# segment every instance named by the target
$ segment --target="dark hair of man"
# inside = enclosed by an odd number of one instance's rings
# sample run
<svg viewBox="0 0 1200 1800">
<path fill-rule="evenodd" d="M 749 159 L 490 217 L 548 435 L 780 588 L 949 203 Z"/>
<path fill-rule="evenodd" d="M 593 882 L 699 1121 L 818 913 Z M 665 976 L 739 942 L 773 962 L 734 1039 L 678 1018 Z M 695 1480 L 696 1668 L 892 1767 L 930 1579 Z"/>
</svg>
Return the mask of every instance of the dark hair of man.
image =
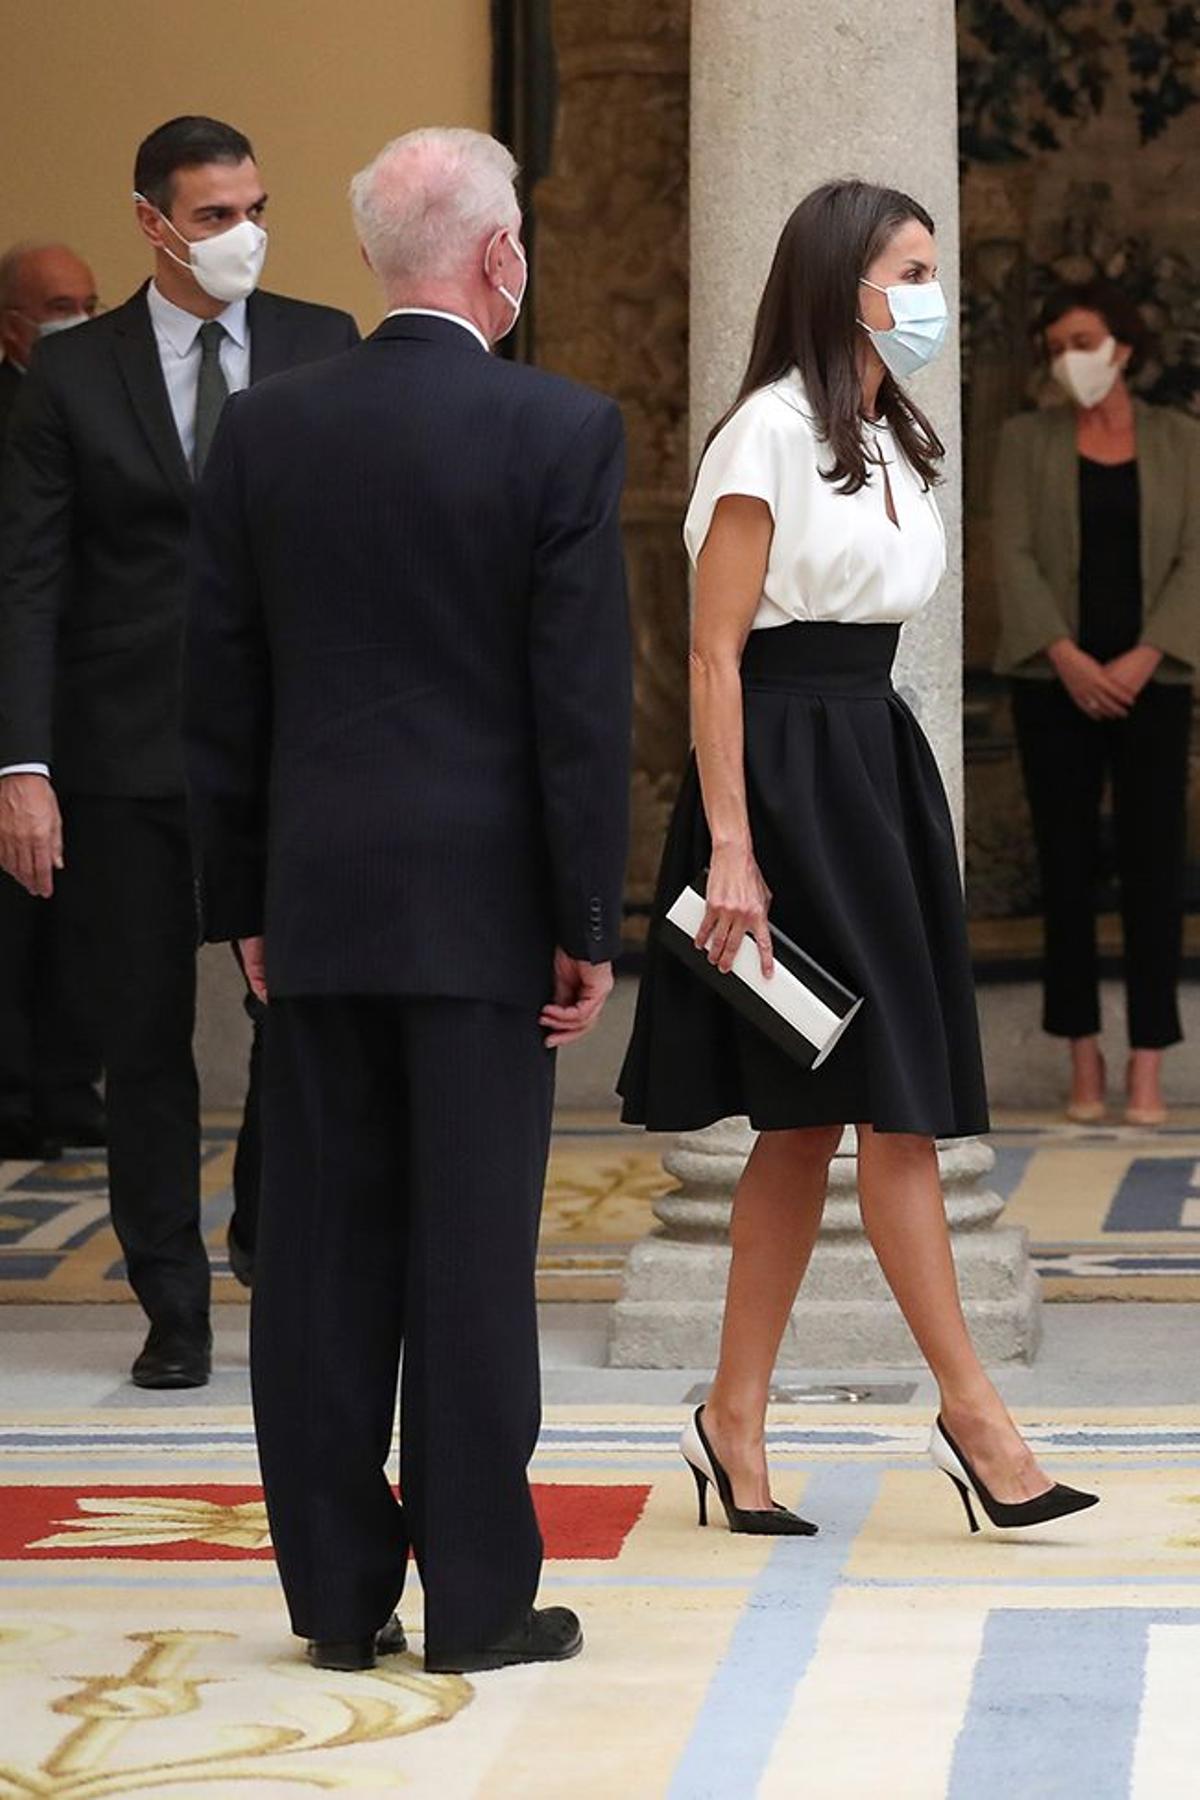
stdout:
<svg viewBox="0 0 1200 1800">
<path fill-rule="evenodd" d="M 749 395 L 798 369 L 820 438 L 832 449 L 832 467 L 823 474 L 845 494 L 857 492 L 868 482 L 879 455 L 864 442 L 862 385 L 859 360 L 863 338 L 859 281 L 901 227 L 914 219 L 932 233 L 934 223 L 924 208 L 903 192 L 847 179 L 822 185 L 801 202 L 784 226 L 758 310 L 750 358 L 734 405 L 713 430 L 708 443 Z M 927 487 L 935 483 L 945 448 L 931 424 L 889 372 L 885 374 L 878 393 L 878 412 L 888 422 L 904 455 Z"/>
<path fill-rule="evenodd" d="M 1100 317 L 1117 343 L 1128 347 L 1133 351 L 1125 373 L 1135 374 L 1149 353 L 1153 343 L 1153 335 L 1135 303 L 1124 290 L 1108 279 L 1097 277 L 1085 282 L 1061 284 L 1046 297 L 1038 317 L 1037 331 L 1043 342 L 1046 331 L 1071 311 L 1084 310 Z"/>
<path fill-rule="evenodd" d="M 135 161 L 133 189 L 169 217 L 174 198 L 174 175 L 181 169 L 219 163 L 235 165 L 254 157 L 253 149 L 247 137 L 229 125 L 204 116 L 180 116 L 158 127 L 140 144 Z"/>
</svg>

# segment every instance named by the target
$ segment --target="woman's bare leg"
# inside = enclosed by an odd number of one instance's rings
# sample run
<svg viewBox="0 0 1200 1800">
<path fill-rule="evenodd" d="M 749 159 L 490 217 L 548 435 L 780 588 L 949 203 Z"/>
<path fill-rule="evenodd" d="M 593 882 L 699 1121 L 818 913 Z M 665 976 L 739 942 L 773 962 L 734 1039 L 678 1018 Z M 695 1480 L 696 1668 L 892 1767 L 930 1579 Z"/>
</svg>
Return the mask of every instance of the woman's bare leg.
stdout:
<svg viewBox="0 0 1200 1800">
<path fill-rule="evenodd" d="M 841 1126 L 761 1133 L 746 1165 L 734 1197 L 731 1233 L 733 1255 L 729 1274 L 718 1368 L 704 1410 L 704 1427 L 717 1456 L 727 1470 L 738 1507 L 760 1509 L 772 1505 L 765 1453 L 765 1419 L 768 1393 L 782 1337 L 819 1230 L 824 1207 L 829 1166 L 842 1134 Z"/>
<path fill-rule="evenodd" d="M 1106 1070 L 1099 1037 L 1093 1036 L 1070 1040 L 1071 1078 L 1069 1105 L 1074 1106 L 1102 1106 L 1106 1098 Z"/>
<path fill-rule="evenodd" d="M 929 1138 L 883 1133 L 859 1125 L 858 1184 L 864 1226 L 897 1302 L 939 1386 L 942 1414 L 951 1433 L 993 1495 L 1008 1503 L 1030 1498 L 1052 1486 L 1025 1444 L 977 1356 L 962 1312 L 934 1144 Z"/>
<path fill-rule="evenodd" d="M 1163 1051 L 1158 1049 L 1135 1049 L 1130 1051 L 1127 1075 L 1127 1103 L 1132 1108 L 1152 1113 L 1164 1110 L 1161 1085 Z"/>
</svg>

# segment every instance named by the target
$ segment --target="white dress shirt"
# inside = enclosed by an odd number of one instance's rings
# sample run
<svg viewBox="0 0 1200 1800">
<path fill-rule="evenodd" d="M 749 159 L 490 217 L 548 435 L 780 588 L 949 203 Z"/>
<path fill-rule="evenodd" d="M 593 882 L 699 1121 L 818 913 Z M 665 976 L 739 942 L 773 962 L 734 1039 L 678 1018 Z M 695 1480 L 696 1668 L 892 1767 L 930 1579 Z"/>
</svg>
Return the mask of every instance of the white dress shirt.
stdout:
<svg viewBox="0 0 1200 1800">
<path fill-rule="evenodd" d="M 206 321 L 172 303 L 151 283 L 147 291 L 147 303 L 171 408 L 187 465 L 191 467 L 194 446 L 196 402 L 201 358 L 199 330 Z M 245 299 L 233 303 L 215 317 L 225 330 L 219 353 L 221 367 L 230 393 L 242 391 L 250 384 L 250 340 Z"/>
<path fill-rule="evenodd" d="M 410 315 L 439 318 L 459 325 L 471 333 L 480 343 L 484 349 L 490 352 L 491 347 L 480 328 L 471 320 L 462 315 L 437 309 L 420 307 L 402 307 L 394 309 L 387 314 L 388 318 Z"/>
<path fill-rule="evenodd" d="M 198 334 L 204 320 L 172 303 L 151 282 L 147 291 L 147 304 L 171 409 L 187 465 L 191 468 L 195 436 L 195 416 L 201 354 Z M 231 304 L 216 317 L 226 331 L 219 350 L 220 362 L 230 393 L 242 391 L 250 385 L 250 336 L 245 299 Z M 13 764 L 0 769 L 0 778 L 8 774 L 33 773 L 49 777 L 50 769 L 42 763 Z"/>
</svg>

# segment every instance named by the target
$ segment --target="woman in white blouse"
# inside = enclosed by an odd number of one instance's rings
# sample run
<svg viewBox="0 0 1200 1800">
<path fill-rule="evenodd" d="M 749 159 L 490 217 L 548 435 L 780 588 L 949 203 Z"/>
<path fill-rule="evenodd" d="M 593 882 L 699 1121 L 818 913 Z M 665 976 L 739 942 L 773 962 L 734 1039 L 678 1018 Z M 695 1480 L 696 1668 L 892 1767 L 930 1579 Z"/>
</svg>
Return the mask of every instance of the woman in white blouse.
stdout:
<svg viewBox="0 0 1200 1800">
<path fill-rule="evenodd" d="M 973 1350 L 959 1302 L 934 1140 L 987 1130 L 987 1106 L 952 820 L 931 750 L 889 677 L 901 624 L 931 600 L 945 567 L 944 529 L 931 491 L 944 447 L 900 382 L 938 350 L 948 327 L 930 216 L 907 195 L 857 182 L 834 182 L 812 193 L 787 221 L 760 306 L 749 366 L 735 405 L 709 438 L 686 519 L 685 540 L 697 573 L 690 670 L 695 748 L 668 835 L 634 1032 L 620 1082 L 625 1119 L 657 1129 L 694 1129 L 728 1116 L 747 1114 L 759 1134 L 734 1198 L 730 1271 L 719 1365 L 709 1396 L 683 1433 L 704 1519 L 711 1484 L 734 1531 L 806 1535 L 817 1528 L 772 1501 L 765 1452 L 765 1406 L 778 1348 L 820 1226 L 830 1163 L 846 1122 L 857 1126 L 859 1192 L 865 1227 L 891 1287 L 938 1383 L 941 1405 L 930 1448 L 935 1462 L 957 1484 L 973 1529 L 972 1492 L 996 1525 L 1032 1524 L 1092 1505 L 1095 1498 L 1050 1482 L 1027 1449 Z M 774 969 L 768 918 L 865 1002 L 825 1065 L 805 1070 L 662 946 L 656 926 L 686 885 L 705 890 L 707 907 L 695 944 L 726 975 L 747 933 L 756 943 L 764 977 Z"/>
</svg>

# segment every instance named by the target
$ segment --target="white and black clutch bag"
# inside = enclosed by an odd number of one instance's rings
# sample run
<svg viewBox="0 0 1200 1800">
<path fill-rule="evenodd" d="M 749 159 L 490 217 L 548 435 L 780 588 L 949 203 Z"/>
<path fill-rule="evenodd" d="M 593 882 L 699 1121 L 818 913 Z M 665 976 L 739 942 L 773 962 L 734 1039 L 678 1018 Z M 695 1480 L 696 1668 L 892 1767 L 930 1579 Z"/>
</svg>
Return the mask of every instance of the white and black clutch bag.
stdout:
<svg viewBox="0 0 1200 1800">
<path fill-rule="evenodd" d="M 722 973 L 709 961 L 707 953 L 696 948 L 695 939 L 702 925 L 706 909 L 706 899 L 691 886 L 685 888 L 666 914 L 661 927 L 661 942 L 746 1018 L 803 1067 L 818 1069 L 832 1052 L 864 1001 L 853 993 L 775 927 L 770 927 L 776 966 L 770 980 L 763 976 L 758 945 L 747 935 L 740 946 L 729 973 Z"/>
</svg>

